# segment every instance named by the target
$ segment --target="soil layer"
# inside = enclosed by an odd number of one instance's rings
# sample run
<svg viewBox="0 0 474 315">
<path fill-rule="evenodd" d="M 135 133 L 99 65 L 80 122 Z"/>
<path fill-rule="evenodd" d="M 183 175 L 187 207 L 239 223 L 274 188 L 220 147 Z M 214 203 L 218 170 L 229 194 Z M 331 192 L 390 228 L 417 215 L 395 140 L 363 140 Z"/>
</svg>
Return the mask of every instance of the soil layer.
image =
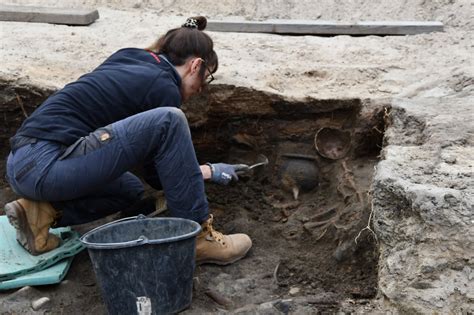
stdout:
<svg viewBox="0 0 474 315">
<path fill-rule="evenodd" d="M 371 299 L 376 295 L 377 251 L 373 237 L 366 231 L 359 233 L 367 224 L 370 211 L 370 197 L 368 193 L 382 140 L 384 127 L 383 106 L 363 106 L 359 99 L 335 100 L 314 100 L 307 103 L 293 103 L 270 94 L 261 94 L 244 89 L 234 92 L 230 98 L 227 86 L 216 86 L 213 91 L 187 106 L 186 111 L 192 126 L 193 139 L 199 160 L 204 161 L 253 164 L 264 156 L 269 160 L 268 164 L 241 175 L 238 182 L 226 187 L 208 184 L 206 188 L 217 230 L 227 233 L 248 233 L 253 241 L 253 247 L 246 258 L 230 266 L 201 265 L 196 268 L 194 298 L 188 313 L 216 311 L 220 308 L 231 310 L 258 308 L 270 301 L 273 306 L 295 311 L 302 308 L 312 311 L 338 310 L 343 299 Z M 28 295 L 53 295 L 51 308 L 66 313 L 101 312 L 105 311 L 87 253 L 83 251 L 75 260 L 64 284 L 33 289 Z M 40 103 L 51 91 L 30 86 L 5 86 L 3 98 L 2 110 L 7 120 L 2 138 L 2 161 L 6 160 L 7 139 L 34 108 L 31 104 Z M 318 130 L 329 127 L 343 131 L 351 136 L 342 159 L 333 160 L 322 157 L 315 148 L 315 136 Z M 3 203 L 16 197 L 8 191 L 6 183 L 2 181 Z M 240 113 L 242 102 L 246 102 L 247 113 Z M 16 304 L 12 302 L 9 309 L 14 311 Z M 154 193 L 148 188 L 149 195 Z"/>
</svg>

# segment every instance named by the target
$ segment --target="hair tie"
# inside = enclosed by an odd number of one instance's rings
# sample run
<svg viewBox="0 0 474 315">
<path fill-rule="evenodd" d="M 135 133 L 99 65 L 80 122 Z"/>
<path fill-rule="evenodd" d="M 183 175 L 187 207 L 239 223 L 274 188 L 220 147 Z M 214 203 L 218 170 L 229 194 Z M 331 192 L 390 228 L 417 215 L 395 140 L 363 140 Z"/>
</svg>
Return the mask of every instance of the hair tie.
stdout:
<svg viewBox="0 0 474 315">
<path fill-rule="evenodd" d="M 198 29 L 198 25 L 197 20 L 192 18 L 188 18 L 184 24 L 183 23 L 182 27 L 190 28 L 194 28 Z"/>
</svg>

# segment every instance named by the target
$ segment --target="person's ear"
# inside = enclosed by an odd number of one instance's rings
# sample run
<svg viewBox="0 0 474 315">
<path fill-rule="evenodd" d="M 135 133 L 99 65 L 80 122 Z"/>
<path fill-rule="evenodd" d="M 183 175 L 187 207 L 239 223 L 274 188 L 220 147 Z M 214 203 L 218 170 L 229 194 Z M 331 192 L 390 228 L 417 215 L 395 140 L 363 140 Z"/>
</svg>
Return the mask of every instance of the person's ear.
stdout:
<svg viewBox="0 0 474 315">
<path fill-rule="evenodd" d="M 193 58 L 191 64 L 191 74 L 193 74 L 197 72 L 199 72 L 200 69 L 202 64 L 202 59 L 200 58 Z"/>
</svg>

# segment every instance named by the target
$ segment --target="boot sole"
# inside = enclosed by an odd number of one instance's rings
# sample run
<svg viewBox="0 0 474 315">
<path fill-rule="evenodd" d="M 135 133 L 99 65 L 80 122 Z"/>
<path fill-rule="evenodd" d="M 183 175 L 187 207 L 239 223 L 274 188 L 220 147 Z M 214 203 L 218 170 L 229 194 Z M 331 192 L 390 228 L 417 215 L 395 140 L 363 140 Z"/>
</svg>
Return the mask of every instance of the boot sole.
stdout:
<svg viewBox="0 0 474 315">
<path fill-rule="evenodd" d="M 31 250 L 31 249 L 34 244 L 34 237 L 27 220 L 26 214 L 24 209 L 18 201 L 14 201 L 5 205 L 5 212 L 10 223 L 16 230 L 17 240 L 21 246 L 33 255 L 38 255 L 37 251 Z M 26 233 L 22 233 L 22 231 L 26 231 Z"/>
<path fill-rule="evenodd" d="M 208 260 L 196 261 L 197 266 L 198 265 L 207 264 L 228 265 L 231 264 L 245 257 L 251 247 L 249 247 L 246 252 L 242 255 L 230 261 L 225 261 L 225 262 L 217 260 Z"/>
</svg>

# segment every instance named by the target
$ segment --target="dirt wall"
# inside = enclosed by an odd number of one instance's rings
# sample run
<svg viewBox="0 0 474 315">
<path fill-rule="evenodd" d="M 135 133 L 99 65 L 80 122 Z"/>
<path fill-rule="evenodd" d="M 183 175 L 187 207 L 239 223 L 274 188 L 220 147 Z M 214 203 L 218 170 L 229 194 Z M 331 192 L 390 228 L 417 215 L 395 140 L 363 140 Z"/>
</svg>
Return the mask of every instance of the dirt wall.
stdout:
<svg viewBox="0 0 474 315">
<path fill-rule="evenodd" d="M 474 193 L 473 181 L 474 131 L 472 107 L 473 99 L 427 98 L 413 100 L 401 99 L 395 100 L 390 114 L 392 123 L 386 134 L 387 145 L 383 151 L 383 160 L 377 166 L 373 185 L 374 195 L 373 207 L 375 228 L 380 241 L 379 289 L 387 302 L 406 313 L 419 313 L 466 314 L 474 310 L 474 285 L 474 235 L 473 231 Z"/>
</svg>

